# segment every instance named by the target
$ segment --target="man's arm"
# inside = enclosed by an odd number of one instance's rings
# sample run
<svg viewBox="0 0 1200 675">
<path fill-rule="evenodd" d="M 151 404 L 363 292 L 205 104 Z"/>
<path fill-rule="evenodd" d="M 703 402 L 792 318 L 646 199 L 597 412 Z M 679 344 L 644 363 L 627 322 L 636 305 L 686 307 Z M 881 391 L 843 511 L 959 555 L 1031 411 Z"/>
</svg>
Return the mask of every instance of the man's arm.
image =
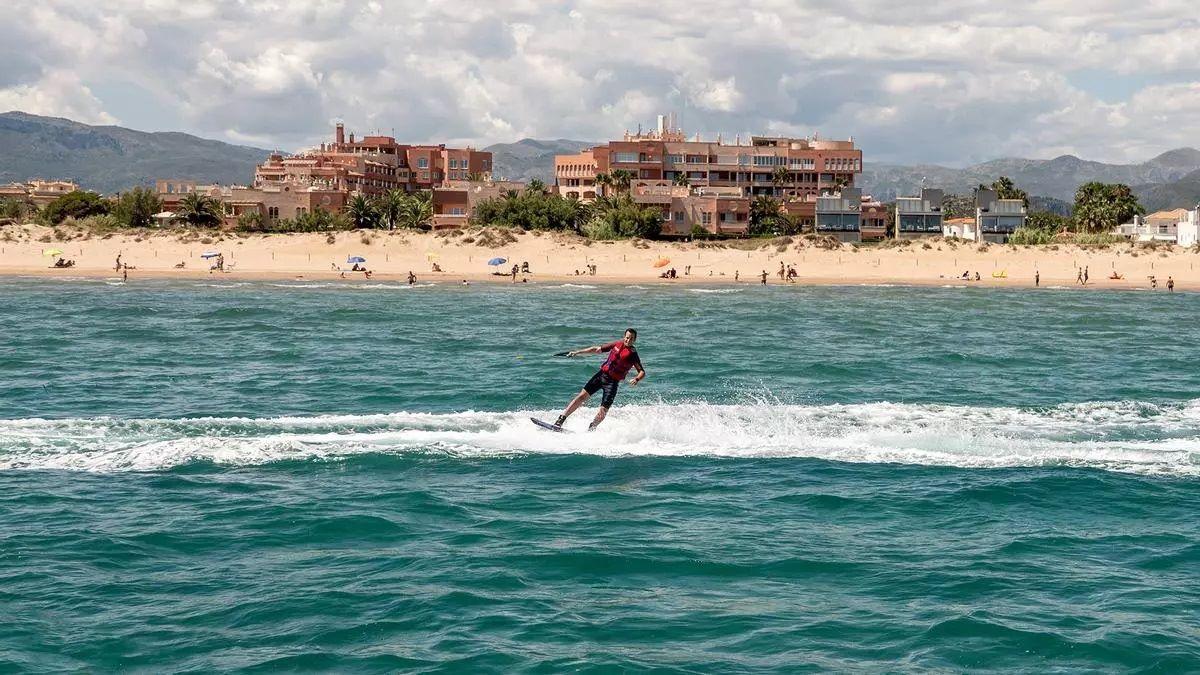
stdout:
<svg viewBox="0 0 1200 675">
<path fill-rule="evenodd" d="M 567 357 L 573 357 L 586 354 L 600 353 L 604 350 L 604 346 L 598 345 L 567 352 Z"/>
<path fill-rule="evenodd" d="M 573 357 L 579 355 L 587 354 L 602 353 L 611 350 L 614 344 L 609 344 L 592 346 L 578 350 L 571 351 L 567 353 L 567 357 Z"/>
<path fill-rule="evenodd" d="M 635 386 L 647 375 L 640 360 L 640 356 L 635 356 L 635 361 L 633 365 L 637 371 L 637 375 L 630 381 L 631 386 Z"/>
</svg>

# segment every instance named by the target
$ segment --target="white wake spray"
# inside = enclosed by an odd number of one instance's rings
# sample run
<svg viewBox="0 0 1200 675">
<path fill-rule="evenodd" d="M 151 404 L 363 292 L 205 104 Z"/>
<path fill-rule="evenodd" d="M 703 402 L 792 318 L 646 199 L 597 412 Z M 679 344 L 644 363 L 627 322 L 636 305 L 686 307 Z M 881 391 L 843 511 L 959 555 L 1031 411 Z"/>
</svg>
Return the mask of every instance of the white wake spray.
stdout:
<svg viewBox="0 0 1200 675">
<path fill-rule="evenodd" d="M 456 456 L 481 457 L 582 453 L 609 456 L 707 456 L 731 458 L 811 458 L 836 461 L 950 466 L 971 468 L 1067 466 L 1155 475 L 1200 476 L 1200 400 L 1168 406 L 1133 402 L 1069 404 L 1040 409 L 875 403 L 848 405 L 784 405 L 766 400 L 741 404 L 665 403 L 616 407 L 598 432 L 583 433 L 593 411 L 581 409 L 566 426 L 581 433 L 557 434 L 540 430 L 527 421 L 530 415 L 552 419 L 558 411 L 467 412 L 440 414 L 408 413 L 261 418 L 0 420 L 0 470 L 53 469 L 96 471 L 155 471 L 200 461 L 236 466 L 311 459 L 334 460 L 364 453 L 443 453 Z"/>
</svg>

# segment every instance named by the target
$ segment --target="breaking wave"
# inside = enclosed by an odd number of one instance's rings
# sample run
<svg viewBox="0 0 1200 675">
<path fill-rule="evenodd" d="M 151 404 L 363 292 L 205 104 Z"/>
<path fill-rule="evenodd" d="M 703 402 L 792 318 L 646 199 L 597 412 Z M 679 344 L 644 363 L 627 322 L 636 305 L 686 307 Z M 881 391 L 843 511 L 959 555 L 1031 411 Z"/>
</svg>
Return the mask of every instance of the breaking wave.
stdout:
<svg viewBox="0 0 1200 675">
<path fill-rule="evenodd" d="M 242 466 L 301 460 L 336 460 L 360 454 L 442 453 L 470 457 L 497 457 L 539 454 L 591 454 L 609 456 L 705 456 L 729 458 L 810 458 L 843 462 L 890 463 L 977 468 L 1022 467 L 1074 467 L 1165 476 L 1200 476 L 1200 400 L 1164 406 L 1135 402 L 1083 403 L 1036 409 L 879 403 L 811 406 L 777 405 L 768 401 L 741 404 L 665 403 L 617 407 L 597 432 L 555 435 L 535 428 L 528 417 L 554 418 L 558 411 L 461 412 L 256 418 L 132 419 L 101 418 L 0 420 L 0 470 L 51 469 L 105 472 L 165 470 L 195 462 Z M 582 432 L 592 413 L 584 408 L 569 421 L 568 428 Z"/>
</svg>

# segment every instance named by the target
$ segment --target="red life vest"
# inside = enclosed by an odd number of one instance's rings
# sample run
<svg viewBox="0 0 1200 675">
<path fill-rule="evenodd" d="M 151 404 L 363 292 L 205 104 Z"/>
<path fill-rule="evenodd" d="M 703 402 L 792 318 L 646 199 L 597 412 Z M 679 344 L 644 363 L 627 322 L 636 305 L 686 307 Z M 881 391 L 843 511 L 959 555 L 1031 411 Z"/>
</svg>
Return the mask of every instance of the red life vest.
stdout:
<svg viewBox="0 0 1200 675">
<path fill-rule="evenodd" d="M 620 342 L 616 342 L 610 349 L 607 360 L 601 367 L 601 371 L 609 375 L 613 380 L 622 381 L 635 362 L 639 360 L 635 349 Z"/>
</svg>

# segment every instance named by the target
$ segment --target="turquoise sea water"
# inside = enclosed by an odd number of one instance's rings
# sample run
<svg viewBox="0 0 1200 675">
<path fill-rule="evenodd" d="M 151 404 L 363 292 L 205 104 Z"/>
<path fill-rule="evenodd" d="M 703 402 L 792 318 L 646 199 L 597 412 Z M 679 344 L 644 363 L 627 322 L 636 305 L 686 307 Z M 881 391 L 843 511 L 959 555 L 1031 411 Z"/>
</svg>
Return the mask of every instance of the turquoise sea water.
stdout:
<svg viewBox="0 0 1200 675">
<path fill-rule="evenodd" d="M 0 671 L 687 672 L 923 671 L 1184 672 L 1200 668 L 1200 367 L 1194 335 L 1200 296 L 1187 294 L 867 287 L 408 286 L 391 284 L 48 281 L 0 280 Z M 609 418 L 595 434 L 552 435 L 528 424 L 529 414 L 552 417 L 594 371 L 599 359 L 554 359 L 555 351 L 616 339 L 626 326 L 637 326 L 648 380 L 623 389 Z M 585 429 L 591 407 L 567 423 Z"/>
</svg>

